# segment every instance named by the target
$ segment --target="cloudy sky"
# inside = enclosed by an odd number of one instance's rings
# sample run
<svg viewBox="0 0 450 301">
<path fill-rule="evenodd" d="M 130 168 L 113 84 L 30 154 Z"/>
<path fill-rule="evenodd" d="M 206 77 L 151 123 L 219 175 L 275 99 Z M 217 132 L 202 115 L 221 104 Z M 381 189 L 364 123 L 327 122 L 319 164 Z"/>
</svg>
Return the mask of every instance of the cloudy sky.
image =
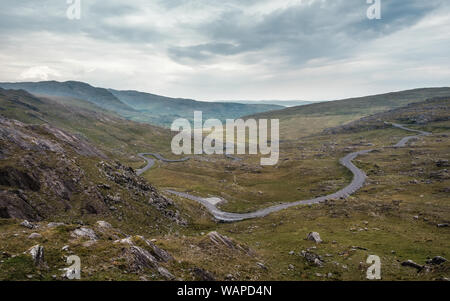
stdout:
<svg viewBox="0 0 450 301">
<path fill-rule="evenodd" d="M 193 98 L 203 100 L 229 100 L 294 99 L 317 100 L 334 99 L 429 86 L 450 86 L 450 0 L 381 0 L 381 20 L 367 19 L 368 0 L 107 0 L 81 0 L 81 20 L 68 20 L 66 13 L 70 0 L 0 0 L 0 81 L 80 80 L 97 86 L 120 89 L 135 89 L 168 96 Z"/>
</svg>

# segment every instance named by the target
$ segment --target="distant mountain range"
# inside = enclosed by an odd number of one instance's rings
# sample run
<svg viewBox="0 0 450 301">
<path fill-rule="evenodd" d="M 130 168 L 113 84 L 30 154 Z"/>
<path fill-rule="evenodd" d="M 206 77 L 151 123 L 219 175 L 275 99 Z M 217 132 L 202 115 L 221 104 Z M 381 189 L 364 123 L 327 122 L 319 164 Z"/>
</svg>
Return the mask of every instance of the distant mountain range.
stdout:
<svg viewBox="0 0 450 301">
<path fill-rule="evenodd" d="M 0 88 L 7 89 L 23 90 L 36 95 L 44 96 L 61 97 L 85 100 L 103 109 L 114 112 L 123 117 L 130 120 L 165 126 L 170 126 L 173 121 L 178 118 L 184 118 L 192 120 L 194 111 L 202 111 L 204 118 L 216 118 L 221 120 L 238 118 L 242 116 L 275 110 L 284 108 L 284 106 L 268 104 L 249 104 L 218 102 L 205 102 L 188 99 L 171 98 L 137 91 L 123 91 L 94 87 L 86 83 L 74 81 L 61 82 L 53 81 L 38 82 L 0 83 Z"/>
<path fill-rule="evenodd" d="M 292 100 L 232 100 L 226 101 L 228 100 L 220 100 L 214 102 L 218 102 L 234 103 L 247 104 L 257 104 L 272 105 L 276 105 L 280 106 L 287 107 L 301 106 L 311 104 L 318 103 L 321 101 L 314 101 Z"/>
</svg>

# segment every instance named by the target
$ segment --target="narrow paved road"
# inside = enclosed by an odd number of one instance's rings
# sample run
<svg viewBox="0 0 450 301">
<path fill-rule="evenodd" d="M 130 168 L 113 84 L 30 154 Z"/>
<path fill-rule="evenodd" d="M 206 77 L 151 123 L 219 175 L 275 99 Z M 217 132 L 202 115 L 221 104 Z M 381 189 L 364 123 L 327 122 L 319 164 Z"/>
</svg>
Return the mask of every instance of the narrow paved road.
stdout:
<svg viewBox="0 0 450 301">
<path fill-rule="evenodd" d="M 345 198 L 362 188 L 366 179 L 366 174 L 351 162 L 357 157 L 371 152 L 375 149 L 370 149 L 351 153 L 340 159 L 340 164 L 342 165 L 351 171 L 353 175 L 353 180 L 349 185 L 338 191 L 332 194 L 307 200 L 303 200 L 295 202 L 280 204 L 248 213 L 231 213 L 222 211 L 214 205 L 210 203 L 204 198 L 185 193 L 172 190 L 166 190 L 166 192 L 177 196 L 195 201 L 206 207 L 216 219 L 222 222 L 234 222 L 267 216 L 268 214 L 280 211 L 292 207 L 302 205 L 316 204 L 321 203 L 327 200 L 334 199 Z M 419 133 L 420 135 L 404 137 L 393 147 L 404 147 L 409 140 L 415 139 L 421 136 L 431 135 L 431 133 L 407 128 L 402 125 L 391 123 L 392 126 L 405 130 Z M 146 155 L 151 155 L 161 160 L 161 156 L 157 154 L 139 154 L 139 156 L 147 160 L 153 160 L 143 157 Z M 170 160 L 168 161 L 164 159 L 165 162 L 178 162 Z M 182 161 L 188 160 L 190 158 L 184 158 Z M 153 162 L 149 168 L 155 163 Z"/>
<path fill-rule="evenodd" d="M 432 135 L 430 134 L 432 133 L 419 130 L 410 129 L 405 127 L 404 126 L 399 124 L 391 123 L 392 126 L 408 131 L 415 132 L 419 133 L 419 135 L 412 136 L 408 136 L 401 139 L 394 147 L 398 148 L 399 147 L 404 147 L 410 140 L 415 139 L 416 139 L 421 136 L 425 136 Z"/>
<path fill-rule="evenodd" d="M 144 168 L 136 170 L 136 174 L 139 175 L 143 174 L 145 172 L 154 166 L 155 162 L 155 160 L 147 157 L 148 156 L 152 156 L 161 161 L 169 163 L 176 163 L 188 161 L 191 157 L 186 157 L 181 159 L 173 160 L 167 159 L 161 156 L 160 154 L 156 153 L 139 153 L 138 156 L 139 157 L 147 161 L 147 165 Z"/>
</svg>

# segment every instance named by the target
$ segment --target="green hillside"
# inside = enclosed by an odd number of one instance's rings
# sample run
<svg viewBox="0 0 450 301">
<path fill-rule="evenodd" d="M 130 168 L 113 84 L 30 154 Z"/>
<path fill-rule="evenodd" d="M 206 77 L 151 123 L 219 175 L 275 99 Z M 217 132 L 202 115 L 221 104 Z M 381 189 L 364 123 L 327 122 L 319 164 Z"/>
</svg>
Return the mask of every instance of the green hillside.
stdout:
<svg viewBox="0 0 450 301">
<path fill-rule="evenodd" d="M 450 96 L 450 88 L 445 87 L 441 88 L 424 88 L 384 94 L 318 103 L 302 106 L 288 108 L 281 110 L 252 115 L 248 118 L 261 118 L 280 119 L 280 128 L 282 139 L 293 139 L 303 137 L 320 132 L 327 128 L 338 126 L 372 114 L 404 106 L 410 103 L 423 101 L 430 98 Z"/>
<path fill-rule="evenodd" d="M 105 110 L 114 112 L 125 118 L 130 120 L 169 127 L 176 118 L 183 118 L 192 119 L 194 111 L 202 111 L 205 118 L 216 118 L 221 120 L 230 119 L 235 119 L 245 115 L 253 114 L 282 108 L 282 106 L 274 105 L 201 102 L 196 100 L 171 98 L 152 94 L 135 91 L 120 91 L 94 87 L 86 83 L 73 81 L 64 82 L 50 81 L 43 82 L 0 83 L 0 88 L 9 89 L 24 90 L 35 95 L 71 98 L 85 100 Z"/>
<path fill-rule="evenodd" d="M 127 158 L 137 152 L 153 150 L 164 151 L 170 147 L 171 132 L 167 129 L 127 120 L 113 113 L 108 112 L 86 101 L 64 97 L 57 97 L 47 98 L 34 96 L 23 90 L 5 90 L 0 88 L 0 114 L 5 117 L 32 124 L 41 124 L 48 123 L 76 134 L 86 137 L 104 151 L 113 156 Z"/>
</svg>

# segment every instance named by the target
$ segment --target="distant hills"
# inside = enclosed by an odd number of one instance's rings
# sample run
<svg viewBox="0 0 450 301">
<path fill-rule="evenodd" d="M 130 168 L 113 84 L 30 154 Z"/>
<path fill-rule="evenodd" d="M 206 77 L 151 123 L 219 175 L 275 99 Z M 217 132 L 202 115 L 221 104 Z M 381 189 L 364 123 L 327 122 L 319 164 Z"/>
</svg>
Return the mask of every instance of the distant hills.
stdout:
<svg viewBox="0 0 450 301">
<path fill-rule="evenodd" d="M 319 101 L 314 101 L 292 100 L 251 100 L 253 101 L 247 100 L 220 100 L 214 102 L 218 102 L 234 103 L 247 104 L 257 104 L 272 105 L 276 105 L 280 106 L 287 107 L 301 106 L 310 104 L 319 103 Z"/>
<path fill-rule="evenodd" d="M 431 98 L 450 96 L 450 87 L 440 87 L 438 88 L 423 88 L 383 94 L 324 102 L 287 108 L 280 110 L 251 115 L 245 118 L 257 118 L 280 119 L 280 128 L 282 139 L 296 139 L 321 132 L 327 128 L 331 128 L 342 125 L 369 115 L 401 107 L 412 103 L 424 101 Z"/>
<path fill-rule="evenodd" d="M 173 121 L 177 118 L 183 118 L 192 119 L 194 111 L 198 110 L 204 112 L 204 118 L 216 118 L 222 121 L 229 118 L 234 119 L 246 115 L 275 110 L 283 108 L 283 106 L 266 104 L 253 104 L 221 103 L 203 102 L 190 99 L 182 99 L 166 97 L 153 94 L 136 91 L 123 91 L 94 87 L 86 83 L 74 81 L 61 82 L 53 81 L 45 81 L 41 82 L 0 83 L 0 88 L 7 89 L 25 90 L 30 93 L 42 96 L 65 97 L 87 101 L 103 109 L 114 112 L 127 119 L 135 121 L 164 126 L 170 126 Z"/>
</svg>

